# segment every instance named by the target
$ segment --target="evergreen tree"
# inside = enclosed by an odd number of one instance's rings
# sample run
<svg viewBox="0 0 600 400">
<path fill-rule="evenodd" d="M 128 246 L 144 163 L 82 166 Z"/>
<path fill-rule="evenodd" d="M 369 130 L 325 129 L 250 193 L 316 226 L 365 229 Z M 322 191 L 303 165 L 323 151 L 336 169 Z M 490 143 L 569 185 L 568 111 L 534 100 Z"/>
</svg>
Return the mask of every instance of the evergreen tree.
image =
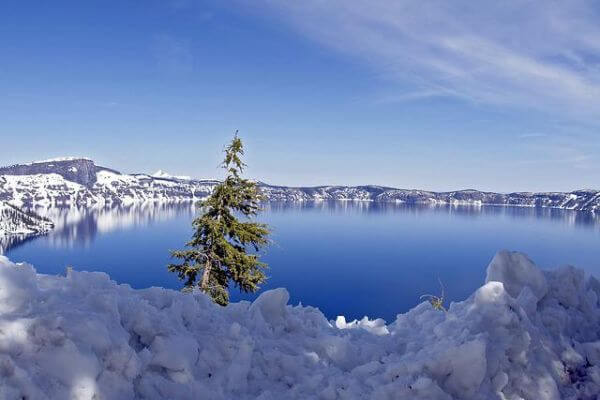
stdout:
<svg viewBox="0 0 600 400">
<path fill-rule="evenodd" d="M 243 292 L 254 292 L 265 279 L 264 271 L 268 266 L 259 260 L 259 256 L 255 253 L 268 244 L 270 231 L 266 224 L 249 221 L 261 210 L 260 205 L 262 198 L 256 183 L 241 177 L 245 165 L 240 158 L 244 154 L 242 141 L 235 133 L 235 137 L 225 149 L 225 158 L 222 164 L 227 173 L 225 180 L 215 187 L 211 195 L 199 204 L 204 213 L 193 221 L 194 233 L 191 240 L 186 245 L 188 249 L 172 252 L 172 256 L 181 260 L 180 264 L 172 264 L 168 266 L 169 271 L 177 273 L 180 279 L 185 280 L 185 290 L 191 290 L 196 286 L 220 305 L 227 305 L 229 301 L 228 289 L 231 282 Z M 236 218 L 236 214 L 243 216 L 247 221 L 241 221 Z"/>
</svg>

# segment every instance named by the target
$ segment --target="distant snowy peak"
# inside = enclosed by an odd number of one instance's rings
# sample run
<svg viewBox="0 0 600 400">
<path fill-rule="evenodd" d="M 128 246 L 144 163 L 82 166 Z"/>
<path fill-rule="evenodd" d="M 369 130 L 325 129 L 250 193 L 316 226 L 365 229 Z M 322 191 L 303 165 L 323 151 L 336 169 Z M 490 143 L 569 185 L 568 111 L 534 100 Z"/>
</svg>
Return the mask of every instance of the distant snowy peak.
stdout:
<svg viewBox="0 0 600 400">
<path fill-rule="evenodd" d="M 159 170 L 150 176 L 157 178 L 169 179 L 182 180 L 191 180 L 193 179 L 189 176 L 175 176 L 168 173 L 162 170 Z"/>
<path fill-rule="evenodd" d="M 151 176 L 161 178 L 171 178 L 172 176 L 166 172 L 162 170 L 159 169 L 159 170 L 152 174 Z"/>
</svg>

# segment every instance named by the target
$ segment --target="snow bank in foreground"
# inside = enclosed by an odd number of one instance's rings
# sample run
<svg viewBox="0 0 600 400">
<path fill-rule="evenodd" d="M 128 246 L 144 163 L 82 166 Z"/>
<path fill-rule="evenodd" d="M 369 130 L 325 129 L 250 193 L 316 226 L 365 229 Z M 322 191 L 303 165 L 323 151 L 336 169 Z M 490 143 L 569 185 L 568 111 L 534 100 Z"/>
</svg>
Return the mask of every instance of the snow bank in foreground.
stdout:
<svg viewBox="0 0 600 400">
<path fill-rule="evenodd" d="M 106 274 L 69 271 L 66 277 L 39 275 L 27 264 L 14 264 L 0 255 L 0 399 L 11 399 L 311 399 L 595 399 L 600 390 L 600 313 L 599 306 L 600 282 L 571 267 L 542 272 L 520 253 L 499 252 L 488 268 L 488 282 L 464 302 L 452 304 L 447 314 L 433 309 L 425 302 L 386 326 L 382 320 L 364 320 L 347 323 L 342 317 L 331 323 L 315 308 L 287 305 L 289 297 L 284 288 L 265 292 L 253 303 L 241 302 L 222 308 L 214 305 L 202 294 L 191 295 L 158 288 L 134 290 L 125 285 L 115 285 Z"/>
</svg>

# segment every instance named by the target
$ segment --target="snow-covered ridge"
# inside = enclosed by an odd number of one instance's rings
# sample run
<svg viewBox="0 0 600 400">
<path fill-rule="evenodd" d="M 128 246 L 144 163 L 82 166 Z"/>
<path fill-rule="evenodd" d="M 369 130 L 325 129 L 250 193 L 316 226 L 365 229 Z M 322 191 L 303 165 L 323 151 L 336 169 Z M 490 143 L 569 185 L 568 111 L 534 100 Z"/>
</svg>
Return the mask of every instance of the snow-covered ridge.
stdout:
<svg viewBox="0 0 600 400">
<path fill-rule="evenodd" d="M 0 236 L 17 235 L 28 235 L 45 233 L 52 229 L 53 223 L 48 219 L 40 216 L 32 212 L 26 212 L 1 200 L 0 202 Z"/>
<path fill-rule="evenodd" d="M 78 158 L 32 164 L 18 165 L 0 168 L 0 199 L 18 206 L 109 205 L 148 202 L 171 202 L 192 201 L 206 197 L 218 182 L 214 180 L 197 180 L 182 176 L 172 176 L 160 170 L 153 175 L 143 174 L 122 174 L 112 169 L 95 165 L 94 161 Z M 306 201 L 365 201 L 438 205 L 503 205 L 533 207 L 545 207 L 587 211 L 600 211 L 600 190 L 580 190 L 567 193 L 538 193 L 520 192 L 507 194 L 469 190 L 445 192 L 399 189 L 371 185 L 351 187 L 344 186 L 296 187 L 277 186 L 258 183 L 269 201 L 299 202 Z"/>
<path fill-rule="evenodd" d="M 68 271 L 66 276 L 39 275 L 28 264 L 15 264 L 0 256 L 0 398 L 7 399 L 232 399 L 425 399 L 429 400 L 474 399 L 533 399 L 558 400 L 593 399 L 600 394 L 600 281 L 570 266 L 551 271 L 540 271 L 525 255 L 500 251 L 488 267 L 486 283 L 465 301 L 451 304 L 447 313 L 435 310 L 424 302 L 387 325 L 381 319 L 346 322 L 343 316 L 329 322 L 316 308 L 286 305 L 290 296 L 284 288 L 265 292 L 254 303 L 240 302 L 224 308 L 214 305 L 203 293 L 187 294 L 160 288 L 137 290 L 112 282 L 106 274 Z"/>
<path fill-rule="evenodd" d="M 79 159 L 29 165 L 22 165 L 0 168 L 0 198 L 15 205 L 24 207 L 45 206 L 67 206 L 118 205 L 148 202 L 162 202 L 193 201 L 207 196 L 215 185 L 216 181 L 184 181 L 172 178 L 154 177 L 144 174 L 127 175 L 108 168 L 96 166 L 93 161 Z"/>
<path fill-rule="evenodd" d="M 49 219 L 30 211 L 24 211 L 3 201 L 0 201 L 0 254 L 4 253 L 11 247 L 26 240 L 28 237 L 44 234 L 50 231 L 54 225 Z"/>
</svg>

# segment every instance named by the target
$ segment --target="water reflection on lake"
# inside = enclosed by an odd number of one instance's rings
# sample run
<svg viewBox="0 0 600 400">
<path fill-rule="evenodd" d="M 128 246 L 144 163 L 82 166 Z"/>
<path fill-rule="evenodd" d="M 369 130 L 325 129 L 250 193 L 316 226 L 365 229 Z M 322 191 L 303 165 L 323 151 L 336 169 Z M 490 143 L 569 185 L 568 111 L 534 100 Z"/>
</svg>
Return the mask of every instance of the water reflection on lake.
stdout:
<svg viewBox="0 0 600 400">
<path fill-rule="evenodd" d="M 505 248 L 527 252 L 538 265 L 549 267 L 570 263 L 600 276 L 600 217 L 593 214 L 546 208 L 445 206 L 410 206 L 391 203 L 356 202 L 323 202 L 319 203 L 268 203 L 260 218 L 272 226 L 274 243 L 264 257 L 271 267 L 265 288 L 285 286 L 290 290 L 292 302 L 317 306 L 330 318 L 343 314 L 350 317 L 379 316 L 388 320 L 418 303 L 419 294 L 439 291 L 437 277 L 444 281 L 449 299 L 462 300 L 483 282 L 486 265 L 497 250 Z M 42 273 L 63 273 L 65 266 L 72 265 L 75 269 L 105 271 L 115 280 L 138 288 L 151 286 L 182 287 L 175 277 L 166 271 L 170 250 L 180 248 L 192 233 L 190 224 L 196 212 L 191 203 L 181 204 L 145 204 L 119 208 L 57 209 L 38 209 L 34 211 L 53 219 L 57 227 L 48 235 L 30 240 L 4 243 L 11 260 L 31 262 Z M 257 295 L 240 295 L 234 288 L 232 300 L 251 299 Z"/>
</svg>

